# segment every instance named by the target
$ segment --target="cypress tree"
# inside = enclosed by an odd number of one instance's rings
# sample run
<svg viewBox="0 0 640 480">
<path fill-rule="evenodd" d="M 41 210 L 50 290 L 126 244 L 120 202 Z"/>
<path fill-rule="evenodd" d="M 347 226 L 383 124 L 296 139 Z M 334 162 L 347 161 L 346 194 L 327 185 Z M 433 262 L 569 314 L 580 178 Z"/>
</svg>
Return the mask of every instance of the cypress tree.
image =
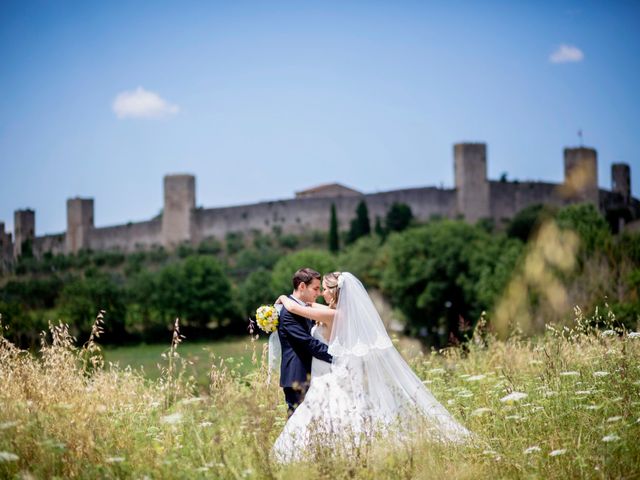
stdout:
<svg viewBox="0 0 640 480">
<path fill-rule="evenodd" d="M 332 204 L 331 207 L 330 223 L 329 230 L 329 236 L 328 240 L 329 246 L 329 250 L 334 253 L 337 253 L 339 250 L 339 243 L 338 224 L 335 204 Z"/>
<path fill-rule="evenodd" d="M 379 216 L 376 216 L 376 218 L 374 230 L 375 233 L 382 238 L 386 237 L 385 236 L 385 231 L 382 225 L 382 224 L 381 220 Z"/>
<path fill-rule="evenodd" d="M 395 231 L 398 232 L 402 231 L 408 227 L 413 219 L 413 215 L 411 209 L 407 204 L 401 203 L 393 203 L 387 213 L 386 224 L 387 231 L 391 232 Z"/>
<path fill-rule="evenodd" d="M 369 235 L 371 232 L 368 210 L 366 203 L 362 199 L 359 203 L 356 209 L 356 217 L 352 221 L 350 230 L 348 236 L 348 242 L 352 243 L 362 236 Z"/>
</svg>

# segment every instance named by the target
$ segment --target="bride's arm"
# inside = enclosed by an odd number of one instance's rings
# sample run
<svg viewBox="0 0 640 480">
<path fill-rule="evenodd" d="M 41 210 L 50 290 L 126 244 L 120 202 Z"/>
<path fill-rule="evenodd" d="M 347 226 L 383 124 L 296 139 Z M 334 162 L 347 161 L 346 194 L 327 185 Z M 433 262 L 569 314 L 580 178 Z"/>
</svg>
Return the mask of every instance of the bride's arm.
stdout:
<svg viewBox="0 0 640 480">
<path fill-rule="evenodd" d="M 310 305 L 314 308 L 331 309 L 330 307 L 324 304 L 322 304 L 314 302 Z"/>
<path fill-rule="evenodd" d="M 311 307 L 303 306 L 287 297 L 283 295 L 278 298 L 277 303 L 282 303 L 289 312 L 326 324 L 330 330 L 336 311 L 327 307 L 325 308 Z"/>
</svg>

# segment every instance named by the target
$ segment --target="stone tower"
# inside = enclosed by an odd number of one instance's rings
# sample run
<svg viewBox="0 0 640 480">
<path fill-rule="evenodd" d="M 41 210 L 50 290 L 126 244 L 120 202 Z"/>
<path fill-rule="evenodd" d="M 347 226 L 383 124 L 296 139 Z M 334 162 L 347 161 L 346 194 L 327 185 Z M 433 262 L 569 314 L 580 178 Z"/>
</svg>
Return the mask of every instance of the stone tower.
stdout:
<svg viewBox="0 0 640 480">
<path fill-rule="evenodd" d="M 629 165 L 624 163 L 613 163 L 611 169 L 612 191 L 621 194 L 625 204 L 629 204 L 631 197 L 631 178 Z"/>
<path fill-rule="evenodd" d="M 193 221 L 193 212 L 195 208 L 195 178 L 193 175 L 181 174 L 174 174 L 164 176 L 164 202 L 162 220 L 162 235 L 163 245 L 167 248 L 172 248 L 181 243 L 192 239 Z"/>
<path fill-rule="evenodd" d="M 67 200 L 67 220 L 66 243 L 66 249 L 67 253 L 76 253 L 80 250 L 90 248 L 90 233 L 94 226 L 94 200 L 91 198 L 81 198 L 77 197 Z"/>
<path fill-rule="evenodd" d="M 35 233 L 35 211 L 30 209 L 23 210 L 18 210 L 14 212 L 14 249 L 13 253 L 15 258 L 19 257 L 24 253 L 23 249 L 30 245 L 32 249 Z"/>
<path fill-rule="evenodd" d="M 467 221 L 473 223 L 482 218 L 490 217 L 489 186 L 487 175 L 486 143 L 459 143 L 454 145 L 454 171 L 456 194 L 457 213 L 462 214 Z"/>
<path fill-rule="evenodd" d="M 599 208 L 599 195 L 597 171 L 597 153 L 595 149 L 583 147 L 576 148 L 564 148 L 564 164 L 565 168 L 564 191 L 566 196 L 572 200 L 582 202 L 590 202 Z"/>
</svg>

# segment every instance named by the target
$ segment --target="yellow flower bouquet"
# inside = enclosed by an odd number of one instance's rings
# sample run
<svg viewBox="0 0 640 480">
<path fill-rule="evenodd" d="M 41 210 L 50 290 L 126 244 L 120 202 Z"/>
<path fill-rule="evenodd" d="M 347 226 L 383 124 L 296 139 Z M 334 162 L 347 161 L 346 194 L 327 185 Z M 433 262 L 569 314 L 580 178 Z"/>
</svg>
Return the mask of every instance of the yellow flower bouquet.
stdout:
<svg viewBox="0 0 640 480">
<path fill-rule="evenodd" d="M 274 332 L 277 328 L 279 322 L 279 317 L 277 309 L 272 305 L 262 305 L 257 309 L 256 314 L 256 322 L 259 328 L 265 332 L 270 333 Z"/>
</svg>

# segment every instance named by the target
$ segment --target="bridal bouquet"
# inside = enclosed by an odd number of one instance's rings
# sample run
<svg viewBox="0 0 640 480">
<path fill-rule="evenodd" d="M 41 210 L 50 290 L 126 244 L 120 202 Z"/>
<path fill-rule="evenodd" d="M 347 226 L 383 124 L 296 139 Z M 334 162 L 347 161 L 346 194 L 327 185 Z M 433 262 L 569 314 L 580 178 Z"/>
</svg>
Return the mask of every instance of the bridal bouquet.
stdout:
<svg viewBox="0 0 640 480">
<path fill-rule="evenodd" d="M 277 309 L 272 305 L 262 305 L 257 309 L 256 314 L 256 323 L 260 329 L 267 333 L 272 333 L 277 329 L 279 317 Z"/>
</svg>

